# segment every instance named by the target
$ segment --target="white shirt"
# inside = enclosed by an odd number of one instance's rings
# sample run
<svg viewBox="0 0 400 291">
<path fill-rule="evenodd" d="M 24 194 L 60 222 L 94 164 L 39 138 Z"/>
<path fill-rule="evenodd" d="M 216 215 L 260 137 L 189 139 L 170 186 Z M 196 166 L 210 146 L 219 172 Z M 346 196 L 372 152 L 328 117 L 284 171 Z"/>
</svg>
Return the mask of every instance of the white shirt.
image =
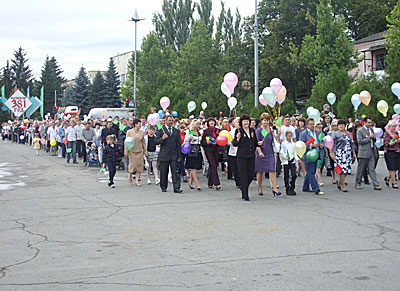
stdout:
<svg viewBox="0 0 400 291">
<path fill-rule="evenodd" d="M 235 157 L 237 153 L 237 149 L 239 149 L 231 143 L 230 144 L 228 155 L 230 156 L 234 156 Z M 232 128 L 230 132 L 231 136 L 234 137 L 235 131 L 237 129 L 233 128 Z"/>
<path fill-rule="evenodd" d="M 54 137 L 55 138 L 57 139 L 58 129 L 57 127 L 53 128 L 54 127 L 49 127 L 47 131 L 48 136 L 49 134 L 49 138 L 51 141 Z"/>
<path fill-rule="evenodd" d="M 294 147 L 294 142 L 289 142 L 286 140 L 282 142 L 281 147 L 280 154 L 282 165 L 287 165 L 289 160 L 296 159 L 297 162 L 297 155 L 295 154 Z M 289 154 L 289 159 L 287 156 L 288 152 Z"/>
<path fill-rule="evenodd" d="M 66 133 L 68 141 L 76 141 L 77 139 L 77 132 L 76 125 L 74 128 L 70 126 L 66 129 Z"/>
<path fill-rule="evenodd" d="M 286 140 L 285 132 L 289 130 L 290 131 L 292 132 L 292 140 L 293 142 L 296 137 L 295 128 L 292 126 L 288 126 L 282 125 L 280 129 L 281 130 L 281 134 L 280 139 L 282 142 Z"/>
</svg>

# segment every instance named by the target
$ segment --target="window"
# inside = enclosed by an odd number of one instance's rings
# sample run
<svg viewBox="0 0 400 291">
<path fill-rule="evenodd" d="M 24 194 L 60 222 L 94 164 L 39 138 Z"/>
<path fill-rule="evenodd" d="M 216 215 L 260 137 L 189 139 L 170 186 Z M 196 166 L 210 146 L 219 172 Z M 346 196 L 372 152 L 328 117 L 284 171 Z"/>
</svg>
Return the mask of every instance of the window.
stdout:
<svg viewBox="0 0 400 291">
<path fill-rule="evenodd" d="M 384 70 L 385 66 L 385 60 L 386 54 L 382 53 L 383 54 L 377 54 L 375 57 L 375 70 Z"/>
<path fill-rule="evenodd" d="M 127 75 L 123 74 L 121 76 L 121 84 L 124 84 L 126 80 L 126 76 Z"/>
</svg>

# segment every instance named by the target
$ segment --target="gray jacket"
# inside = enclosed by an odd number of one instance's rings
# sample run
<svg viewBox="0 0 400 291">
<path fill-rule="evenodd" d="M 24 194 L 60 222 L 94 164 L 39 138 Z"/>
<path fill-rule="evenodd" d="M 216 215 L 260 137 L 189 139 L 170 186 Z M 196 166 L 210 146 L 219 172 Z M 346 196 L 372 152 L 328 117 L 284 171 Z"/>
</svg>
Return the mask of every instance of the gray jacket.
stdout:
<svg viewBox="0 0 400 291">
<path fill-rule="evenodd" d="M 377 151 L 375 144 L 375 140 L 373 140 L 369 137 L 371 133 L 364 127 L 362 127 L 357 131 L 358 151 L 358 158 L 367 158 L 369 159 L 373 154 L 374 156 L 376 149 Z M 371 140 L 373 145 L 371 148 Z"/>
</svg>

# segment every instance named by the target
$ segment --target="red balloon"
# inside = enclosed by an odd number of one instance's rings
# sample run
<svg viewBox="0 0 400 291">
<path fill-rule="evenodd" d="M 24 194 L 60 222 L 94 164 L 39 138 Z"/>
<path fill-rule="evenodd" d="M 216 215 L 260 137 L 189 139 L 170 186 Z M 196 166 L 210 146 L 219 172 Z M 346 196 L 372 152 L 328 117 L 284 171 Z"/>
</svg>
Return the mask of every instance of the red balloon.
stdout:
<svg viewBox="0 0 400 291">
<path fill-rule="evenodd" d="M 223 114 L 223 112 L 218 113 L 222 116 Z"/>
<path fill-rule="evenodd" d="M 216 142 L 219 146 L 224 146 L 228 143 L 228 139 L 227 136 L 223 135 L 221 135 L 217 137 Z"/>
</svg>

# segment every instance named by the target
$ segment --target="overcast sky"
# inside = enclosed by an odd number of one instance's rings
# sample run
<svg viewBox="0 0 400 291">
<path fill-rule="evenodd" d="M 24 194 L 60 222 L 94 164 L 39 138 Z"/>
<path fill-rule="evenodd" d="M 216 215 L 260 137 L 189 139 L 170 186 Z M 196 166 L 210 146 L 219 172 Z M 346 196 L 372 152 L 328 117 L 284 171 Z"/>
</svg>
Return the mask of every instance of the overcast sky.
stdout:
<svg viewBox="0 0 400 291">
<path fill-rule="evenodd" d="M 81 65 L 88 70 L 106 70 L 110 56 L 111 57 L 134 49 L 134 23 L 128 21 L 134 14 L 136 7 L 140 18 L 146 18 L 138 24 L 138 48 L 140 48 L 142 38 L 153 29 L 152 16 L 154 12 L 160 12 L 162 0 L 72 0 L 66 1 L 42 0 L 30 1 L 26 0 L 18 1 L 0 0 L 1 4 L 0 47 L 0 68 L 4 67 L 6 60 L 13 58 L 13 52 L 20 46 L 26 50 L 29 63 L 35 77 L 39 77 L 46 55 L 55 57 L 63 70 L 66 78 L 71 79 L 76 76 Z M 243 18 L 254 13 L 254 1 L 246 0 L 225 0 L 225 8 L 230 7 L 234 12 L 237 6 Z M 217 18 L 221 8 L 219 0 L 213 0 L 213 14 Z"/>
</svg>

